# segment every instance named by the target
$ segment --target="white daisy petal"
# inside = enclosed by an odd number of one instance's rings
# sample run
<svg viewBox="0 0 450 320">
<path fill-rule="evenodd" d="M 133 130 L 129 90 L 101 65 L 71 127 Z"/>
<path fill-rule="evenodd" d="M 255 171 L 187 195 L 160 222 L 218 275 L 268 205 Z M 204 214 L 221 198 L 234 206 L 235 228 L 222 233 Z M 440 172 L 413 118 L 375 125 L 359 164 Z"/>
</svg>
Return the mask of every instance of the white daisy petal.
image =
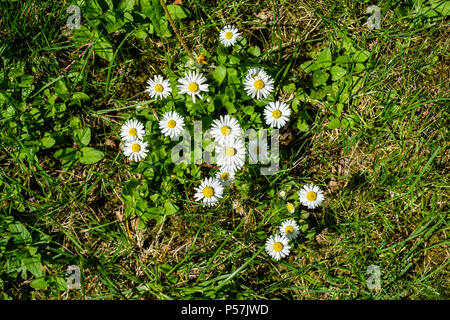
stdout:
<svg viewBox="0 0 450 320">
<path fill-rule="evenodd" d="M 281 235 L 271 235 L 267 240 L 265 245 L 265 249 L 268 254 L 273 258 L 276 260 L 279 260 L 285 257 L 290 254 L 289 253 L 291 248 L 288 244 L 288 240 L 285 236 Z"/>
<path fill-rule="evenodd" d="M 248 95 L 252 97 L 257 99 L 266 98 L 273 92 L 274 88 L 274 82 L 272 78 L 264 72 L 264 73 L 261 72 L 254 76 L 246 77 L 244 81 L 244 88 Z"/>
<path fill-rule="evenodd" d="M 204 180 L 199 187 L 193 188 L 196 192 L 194 195 L 194 199 L 197 201 L 202 201 L 203 206 L 212 206 L 216 204 L 223 195 L 224 188 L 218 179 L 209 177 Z"/>
<path fill-rule="evenodd" d="M 231 168 L 225 167 L 221 167 L 217 173 L 216 172 L 216 177 L 221 183 L 224 187 L 229 186 L 233 183 L 235 176 L 235 171 Z"/>
<path fill-rule="evenodd" d="M 153 79 L 149 79 L 147 82 L 148 86 L 146 87 L 146 91 L 147 91 L 151 98 L 160 99 L 166 98 L 171 95 L 172 89 L 168 80 L 164 79 L 161 75 L 156 75 Z"/>
<path fill-rule="evenodd" d="M 139 161 L 145 158 L 148 152 L 147 147 L 148 146 L 147 142 L 142 141 L 138 140 L 133 140 L 135 141 L 127 141 L 125 144 L 123 151 L 125 156 L 126 156 L 132 161 Z"/>
<path fill-rule="evenodd" d="M 274 128 L 280 128 L 284 126 L 289 120 L 290 115 L 291 111 L 289 107 L 286 103 L 279 101 L 274 101 L 276 102 L 271 102 L 265 107 L 264 114 L 267 124 Z"/>
<path fill-rule="evenodd" d="M 314 209 L 320 206 L 324 199 L 323 191 L 317 186 L 310 184 L 311 185 L 306 185 L 300 190 L 299 195 L 299 199 L 302 204 L 310 209 Z"/>
<path fill-rule="evenodd" d="M 214 120 L 211 130 L 211 134 L 217 144 L 221 144 L 225 143 L 225 141 L 229 140 L 233 140 L 241 137 L 242 131 L 239 124 L 236 119 L 232 118 L 228 115 L 220 116 L 220 119 Z"/>
<path fill-rule="evenodd" d="M 120 130 L 121 139 L 122 138 L 125 143 L 127 141 L 142 140 L 145 135 L 145 131 L 144 126 L 143 124 L 136 120 L 129 120 L 123 124 Z"/>
<path fill-rule="evenodd" d="M 222 144 L 216 145 L 215 149 L 217 165 L 223 166 L 234 169 L 235 171 L 239 169 L 244 165 L 245 161 L 246 150 L 243 141 L 240 139 L 233 140 L 227 140 Z"/>
<path fill-rule="evenodd" d="M 300 232 L 299 228 L 295 220 L 291 219 L 284 221 L 280 227 L 280 234 L 284 236 L 289 240 L 295 239 L 298 235 Z"/>
<path fill-rule="evenodd" d="M 219 34 L 219 39 L 222 44 L 227 47 L 232 46 L 235 44 L 240 35 L 237 28 L 236 28 L 232 26 L 228 25 L 221 30 Z"/>
<path fill-rule="evenodd" d="M 185 125 L 184 120 L 178 113 L 174 111 L 170 111 L 170 112 L 165 113 L 159 122 L 159 126 L 163 134 L 171 138 L 175 138 L 181 135 Z"/>
<path fill-rule="evenodd" d="M 207 79 L 202 75 L 204 74 L 198 72 L 188 71 L 185 76 L 185 77 L 178 80 L 182 85 L 178 85 L 180 95 L 181 94 L 187 94 L 191 96 L 194 104 L 197 96 L 202 100 L 201 92 L 209 92 L 209 87 L 207 83 L 206 84 Z"/>
</svg>

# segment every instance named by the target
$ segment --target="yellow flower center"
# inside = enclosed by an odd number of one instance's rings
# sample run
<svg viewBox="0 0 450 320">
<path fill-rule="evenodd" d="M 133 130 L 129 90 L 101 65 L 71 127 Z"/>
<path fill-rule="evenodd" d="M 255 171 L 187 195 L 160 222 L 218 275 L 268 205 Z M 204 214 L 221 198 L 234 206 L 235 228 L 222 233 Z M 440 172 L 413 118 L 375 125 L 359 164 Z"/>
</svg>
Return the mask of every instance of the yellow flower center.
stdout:
<svg viewBox="0 0 450 320">
<path fill-rule="evenodd" d="M 312 191 L 311 191 L 307 193 L 306 197 L 308 201 L 315 201 L 317 197 L 317 196 L 316 192 Z"/>
<path fill-rule="evenodd" d="M 171 128 L 175 128 L 176 124 L 176 121 L 172 120 L 169 120 L 167 124 L 168 127 Z"/>
<path fill-rule="evenodd" d="M 225 136 L 230 134 L 231 132 L 231 128 L 227 126 L 223 126 L 221 129 L 222 136 L 223 135 Z"/>
<path fill-rule="evenodd" d="M 294 209 L 294 205 L 292 203 L 288 203 L 287 206 L 288 211 L 293 211 Z"/>
<path fill-rule="evenodd" d="M 233 37 L 233 33 L 229 31 L 230 32 L 226 32 L 225 34 L 225 38 L 228 40 L 229 40 Z"/>
<path fill-rule="evenodd" d="M 234 155 L 235 155 L 236 151 L 234 148 L 230 147 L 228 147 L 227 149 L 226 147 L 225 154 L 230 157 Z"/>
<path fill-rule="evenodd" d="M 154 88 L 155 91 L 160 93 L 161 92 L 163 91 L 163 86 L 160 84 L 156 84 Z"/>
<path fill-rule="evenodd" d="M 200 64 L 207 64 L 207 59 L 203 53 L 201 53 L 200 56 L 197 57 L 197 62 Z"/>
<path fill-rule="evenodd" d="M 194 82 L 193 82 L 188 85 L 188 89 L 190 92 L 194 92 L 198 91 L 198 84 Z"/>
<path fill-rule="evenodd" d="M 131 148 L 133 152 L 139 152 L 141 148 L 142 147 L 138 144 L 133 144 Z"/>
<path fill-rule="evenodd" d="M 225 181 L 229 180 L 230 177 L 229 173 L 225 172 L 224 171 L 221 175 L 221 179 Z"/>
<path fill-rule="evenodd" d="M 136 136 L 137 134 L 137 130 L 134 128 L 129 129 L 129 132 L 128 132 L 130 136 Z"/>
<path fill-rule="evenodd" d="M 214 189 L 211 187 L 208 186 L 204 188 L 202 192 L 205 197 L 209 198 L 213 196 L 214 194 Z"/>
<path fill-rule="evenodd" d="M 273 245 L 273 250 L 277 252 L 280 252 L 283 248 L 283 244 L 279 242 L 275 242 Z"/>
<path fill-rule="evenodd" d="M 292 234 L 294 231 L 294 230 L 293 226 L 290 225 L 285 228 L 285 232 L 288 234 Z"/>
<path fill-rule="evenodd" d="M 277 109 L 273 111 L 272 116 L 276 119 L 280 118 L 282 114 L 281 114 L 280 110 Z"/>
<path fill-rule="evenodd" d="M 254 83 L 254 87 L 259 90 L 261 90 L 265 86 L 263 81 L 261 80 L 256 80 Z"/>
</svg>

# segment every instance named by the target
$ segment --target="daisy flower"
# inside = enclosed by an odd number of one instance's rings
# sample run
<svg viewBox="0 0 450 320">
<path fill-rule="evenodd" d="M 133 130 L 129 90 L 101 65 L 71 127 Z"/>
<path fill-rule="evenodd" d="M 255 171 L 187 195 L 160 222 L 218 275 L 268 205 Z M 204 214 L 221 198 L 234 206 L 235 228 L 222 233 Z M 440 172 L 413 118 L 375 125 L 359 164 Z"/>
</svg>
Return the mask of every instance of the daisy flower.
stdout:
<svg viewBox="0 0 450 320">
<path fill-rule="evenodd" d="M 239 124 L 236 119 L 232 118 L 228 115 L 220 116 L 220 119 L 214 120 L 211 130 L 211 134 L 214 139 L 216 143 L 221 144 L 225 143 L 226 140 L 235 139 L 240 137 L 242 133 Z"/>
<path fill-rule="evenodd" d="M 295 206 L 290 202 L 289 201 L 286 205 L 287 210 L 291 213 L 294 213 L 295 211 Z"/>
<path fill-rule="evenodd" d="M 227 47 L 232 46 L 236 43 L 237 39 L 240 35 L 237 28 L 229 25 L 225 27 L 220 31 L 219 36 L 220 41 L 223 45 Z"/>
<path fill-rule="evenodd" d="M 224 166 L 236 170 L 240 169 L 244 165 L 245 161 L 245 156 L 246 152 L 244 144 L 242 140 L 238 139 L 234 140 L 227 140 L 224 144 L 216 145 L 215 150 L 217 162 L 218 166 Z"/>
<path fill-rule="evenodd" d="M 203 74 L 198 72 L 188 71 L 185 76 L 185 77 L 178 80 L 182 85 L 178 85 L 180 95 L 181 94 L 189 94 L 192 98 L 194 104 L 197 96 L 202 100 L 201 92 L 209 92 L 209 87 Z"/>
<path fill-rule="evenodd" d="M 136 120 L 128 120 L 122 125 L 120 134 L 124 142 L 128 141 L 141 140 L 142 140 L 145 135 L 145 132 L 144 125 L 140 122 Z"/>
<path fill-rule="evenodd" d="M 211 206 L 215 205 L 218 201 L 222 197 L 224 189 L 219 180 L 211 177 L 204 180 L 198 188 L 194 188 L 196 192 L 194 196 L 195 200 L 198 201 L 202 200 L 204 206 Z"/>
<path fill-rule="evenodd" d="M 289 240 L 295 239 L 298 235 L 300 231 L 299 232 L 299 228 L 295 220 L 291 219 L 284 221 L 280 227 L 280 234 L 287 238 Z"/>
<path fill-rule="evenodd" d="M 171 94 L 172 90 L 172 89 L 168 80 L 164 79 L 161 75 L 157 75 L 152 79 L 148 79 L 147 84 L 146 90 L 149 94 L 151 98 L 161 99 L 166 98 Z"/>
<path fill-rule="evenodd" d="M 291 247 L 288 245 L 288 241 L 289 241 L 285 236 L 281 235 L 272 235 L 267 239 L 265 247 L 266 251 L 270 256 L 276 260 L 279 260 L 283 258 L 288 255 L 289 255 L 289 251 Z"/>
<path fill-rule="evenodd" d="M 173 111 L 164 114 L 162 118 L 159 122 L 159 126 L 163 134 L 171 138 L 175 138 L 179 136 L 181 134 L 184 127 L 184 120 L 177 112 Z"/>
<path fill-rule="evenodd" d="M 146 149 L 148 144 L 146 142 L 138 140 L 133 140 L 135 141 L 127 141 L 123 150 L 125 156 L 126 156 L 132 161 L 139 161 L 145 158 L 147 154 L 148 150 Z"/>
<path fill-rule="evenodd" d="M 268 76 L 264 69 L 257 67 L 253 67 L 249 69 L 245 75 L 245 80 L 254 78 L 258 76 Z"/>
<path fill-rule="evenodd" d="M 277 194 L 279 195 L 281 199 L 286 199 L 286 191 L 282 190 Z"/>
<path fill-rule="evenodd" d="M 217 173 L 216 172 L 216 177 L 221 183 L 224 187 L 229 186 L 233 183 L 235 176 L 235 171 L 232 169 L 225 167 L 221 167 Z"/>
<path fill-rule="evenodd" d="M 272 78 L 264 72 L 264 74 L 260 73 L 254 77 L 249 77 L 245 79 L 244 84 L 244 88 L 248 95 L 254 98 L 259 99 L 268 97 L 271 92 L 273 91 L 274 87 L 274 82 Z"/>
<path fill-rule="evenodd" d="M 311 185 L 306 185 L 300 190 L 299 197 L 300 202 L 305 206 L 306 206 L 310 209 L 314 209 L 319 206 L 320 206 L 324 199 L 323 191 L 317 186 L 310 184 Z"/>
<path fill-rule="evenodd" d="M 271 102 L 265 107 L 264 114 L 267 124 L 274 128 L 280 128 L 284 126 L 288 122 L 291 111 L 289 107 L 286 103 L 279 101 L 274 101 L 276 102 Z"/>
</svg>

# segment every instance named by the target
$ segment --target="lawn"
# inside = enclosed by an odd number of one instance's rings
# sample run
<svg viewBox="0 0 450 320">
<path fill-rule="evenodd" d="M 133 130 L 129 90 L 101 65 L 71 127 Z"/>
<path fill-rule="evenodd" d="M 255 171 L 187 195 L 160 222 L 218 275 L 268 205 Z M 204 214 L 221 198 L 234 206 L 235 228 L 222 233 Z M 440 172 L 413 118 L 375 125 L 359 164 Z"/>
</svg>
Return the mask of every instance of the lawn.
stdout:
<svg viewBox="0 0 450 320">
<path fill-rule="evenodd" d="M 13 1 L 0 1 L 0 299 L 273 299 L 292 300 L 315 299 L 449 299 L 449 96 L 450 1 L 291 0 L 258 1 L 242 0 L 168 0 L 165 6 L 158 0 Z M 270 152 L 266 163 L 251 161 L 249 152 L 230 185 L 215 191 L 223 196 L 208 207 L 195 195 L 204 180 L 215 177 L 220 165 L 206 160 L 209 153 L 218 155 L 205 132 L 223 115 L 232 116 L 243 130 L 267 130 L 265 142 Z M 278 261 L 266 249 L 266 239 L 279 233 L 281 224 L 294 218 L 299 235 L 289 241 L 289 253 Z M 120 134 L 127 120 L 139 120 L 146 134 L 139 148 L 148 148 L 142 159 L 131 161 L 125 151 L 132 147 Z M 162 133 L 159 123 L 170 111 L 178 112 L 190 134 L 177 142 Z M 268 95 L 253 97 L 244 84 L 257 78 L 245 74 L 252 67 L 262 68 L 273 86 Z M 189 70 L 202 73 L 209 88 L 194 100 L 178 86 Z M 290 113 L 279 129 L 270 126 L 264 111 L 274 101 L 286 102 Z M 324 201 L 312 209 L 301 202 L 302 187 L 312 184 L 323 190 Z M 150 95 L 147 82 L 158 74 L 167 79 L 172 92 L 162 99 Z M 224 46 L 219 33 L 229 24 L 240 32 L 232 46 Z M 179 164 L 174 157 L 174 149 L 185 161 Z"/>
</svg>

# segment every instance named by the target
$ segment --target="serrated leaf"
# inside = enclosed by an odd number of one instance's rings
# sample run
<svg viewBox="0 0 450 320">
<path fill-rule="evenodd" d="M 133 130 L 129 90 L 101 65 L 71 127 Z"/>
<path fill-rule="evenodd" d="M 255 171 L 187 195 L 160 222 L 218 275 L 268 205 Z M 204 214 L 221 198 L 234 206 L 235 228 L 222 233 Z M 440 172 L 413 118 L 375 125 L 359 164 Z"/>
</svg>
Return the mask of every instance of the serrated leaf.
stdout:
<svg viewBox="0 0 450 320">
<path fill-rule="evenodd" d="M 101 151 L 94 148 L 89 147 L 85 147 L 81 149 L 81 153 L 80 162 L 84 164 L 92 164 L 97 162 L 103 159 L 105 154 Z"/>
</svg>

